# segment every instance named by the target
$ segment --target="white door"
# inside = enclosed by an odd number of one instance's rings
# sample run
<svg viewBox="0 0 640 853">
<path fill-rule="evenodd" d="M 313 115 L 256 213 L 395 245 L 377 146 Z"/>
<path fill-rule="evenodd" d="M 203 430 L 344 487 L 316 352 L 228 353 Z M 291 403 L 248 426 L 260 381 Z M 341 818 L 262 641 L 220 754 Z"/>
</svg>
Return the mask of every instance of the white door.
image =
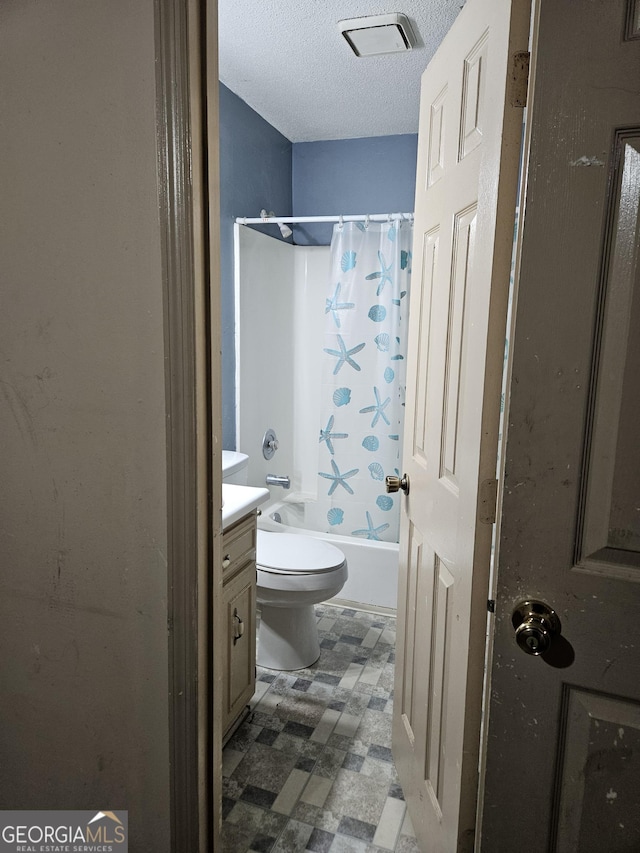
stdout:
<svg viewBox="0 0 640 853">
<path fill-rule="evenodd" d="M 498 559 L 498 581 L 482 841 L 485 853 L 510 853 L 519 848 L 570 853 L 633 853 L 640 850 L 640 4 L 637 0 L 541 0 L 534 35 L 538 44 L 529 117 L 528 175 L 523 220 L 506 452 L 506 465 Z M 516 645 L 512 613 L 520 599 L 537 598 L 557 611 L 562 632 L 542 658 L 528 654 Z"/>
<path fill-rule="evenodd" d="M 520 104 L 522 53 L 528 49 L 529 0 L 469 0 L 423 76 L 422 84 L 409 343 L 404 469 L 410 480 L 410 493 L 403 503 L 400 552 L 399 620 L 393 740 L 394 756 L 418 839 L 425 851 L 472 850 L 474 841 L 482 685 L 491 543 L 495 508 L 496 456 L 505 325 L 523 112 Z"/>
</svg>

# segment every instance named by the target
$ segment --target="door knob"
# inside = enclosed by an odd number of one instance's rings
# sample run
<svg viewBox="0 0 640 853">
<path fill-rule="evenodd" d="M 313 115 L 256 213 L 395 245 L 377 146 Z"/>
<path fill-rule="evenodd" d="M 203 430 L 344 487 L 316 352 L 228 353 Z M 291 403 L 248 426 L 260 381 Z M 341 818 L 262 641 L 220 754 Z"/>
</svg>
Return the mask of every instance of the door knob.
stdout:
<svg viewBox="0 0 640 853">
<path fill-rule="evenodd" d="M 550 649 L 554 636 L 559 635 L 561 630 L 560 620 L 554 610 L 543 602 L 536 600 L 524 600 L 517 605 L 513 613 L 512 620 L 518 645 L 525 653 L 536 656 L 543 655 Z"/>
<path fill-rule="evenodd" d="M 395 493 L 401 490 L 408 496 L 410 489 L 410 483 L 408 474 L 403 474 L 402 478 L 394 475 L 388 475 L 385 479 L 386 493 Z"/>
</svg>

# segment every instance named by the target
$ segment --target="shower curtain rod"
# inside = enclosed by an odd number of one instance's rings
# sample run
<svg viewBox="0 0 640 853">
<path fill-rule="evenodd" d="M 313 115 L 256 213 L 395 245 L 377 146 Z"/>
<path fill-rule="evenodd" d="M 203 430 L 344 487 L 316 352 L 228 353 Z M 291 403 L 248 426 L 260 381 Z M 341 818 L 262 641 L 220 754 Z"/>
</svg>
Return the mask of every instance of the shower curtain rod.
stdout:
<svg viewBox="0 0 640 853">
<path fill-rule="evenodd" d="M 235 221 L 237 224 L 248 225 L 254 224 L 305 223 L 336 222 L 359 221 L 383 221 L 404 220 L 413 221 L 414 213 L 391 213 L 389 214 L 372 214 L 350 215 L 320 216 L 286 216 L 282 217 L 278 216 L 258 217 L 237 217 Z"/>
</svg>

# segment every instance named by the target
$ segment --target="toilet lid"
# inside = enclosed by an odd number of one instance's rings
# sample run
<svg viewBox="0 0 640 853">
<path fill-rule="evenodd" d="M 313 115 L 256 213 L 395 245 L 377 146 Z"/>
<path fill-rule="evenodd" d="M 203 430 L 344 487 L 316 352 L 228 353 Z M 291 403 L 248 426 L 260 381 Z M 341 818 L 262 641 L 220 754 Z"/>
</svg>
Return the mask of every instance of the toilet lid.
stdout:
<svg viewBox="0 0 640 853">
<path fill-rule="evenodd" d="M 257 530 L 257 566 L 270 570 L 284 572 L 321 572 L 340 567 L 345 561 L 345 557 L 340 549 L 321 539 L 303 535 L 280 533 Z"/>
</svg>

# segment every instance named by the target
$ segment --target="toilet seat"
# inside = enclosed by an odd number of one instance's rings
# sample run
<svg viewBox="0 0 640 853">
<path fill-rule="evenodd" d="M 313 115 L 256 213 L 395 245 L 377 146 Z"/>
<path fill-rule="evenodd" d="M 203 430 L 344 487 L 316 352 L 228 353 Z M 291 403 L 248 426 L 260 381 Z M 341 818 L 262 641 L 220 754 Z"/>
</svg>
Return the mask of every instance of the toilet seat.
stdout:
<svg viewBox="0 0 640 853">
<path fill-rule="evenodd" d="M 342 567 L 346 561 L 342 551 L 326 541 L 302 535 L 257 530 L 257 560 L 258 568 L 269 573 L 288 575 L 302 575 L 321 574 L 334 571 Z"/>
</svg>

